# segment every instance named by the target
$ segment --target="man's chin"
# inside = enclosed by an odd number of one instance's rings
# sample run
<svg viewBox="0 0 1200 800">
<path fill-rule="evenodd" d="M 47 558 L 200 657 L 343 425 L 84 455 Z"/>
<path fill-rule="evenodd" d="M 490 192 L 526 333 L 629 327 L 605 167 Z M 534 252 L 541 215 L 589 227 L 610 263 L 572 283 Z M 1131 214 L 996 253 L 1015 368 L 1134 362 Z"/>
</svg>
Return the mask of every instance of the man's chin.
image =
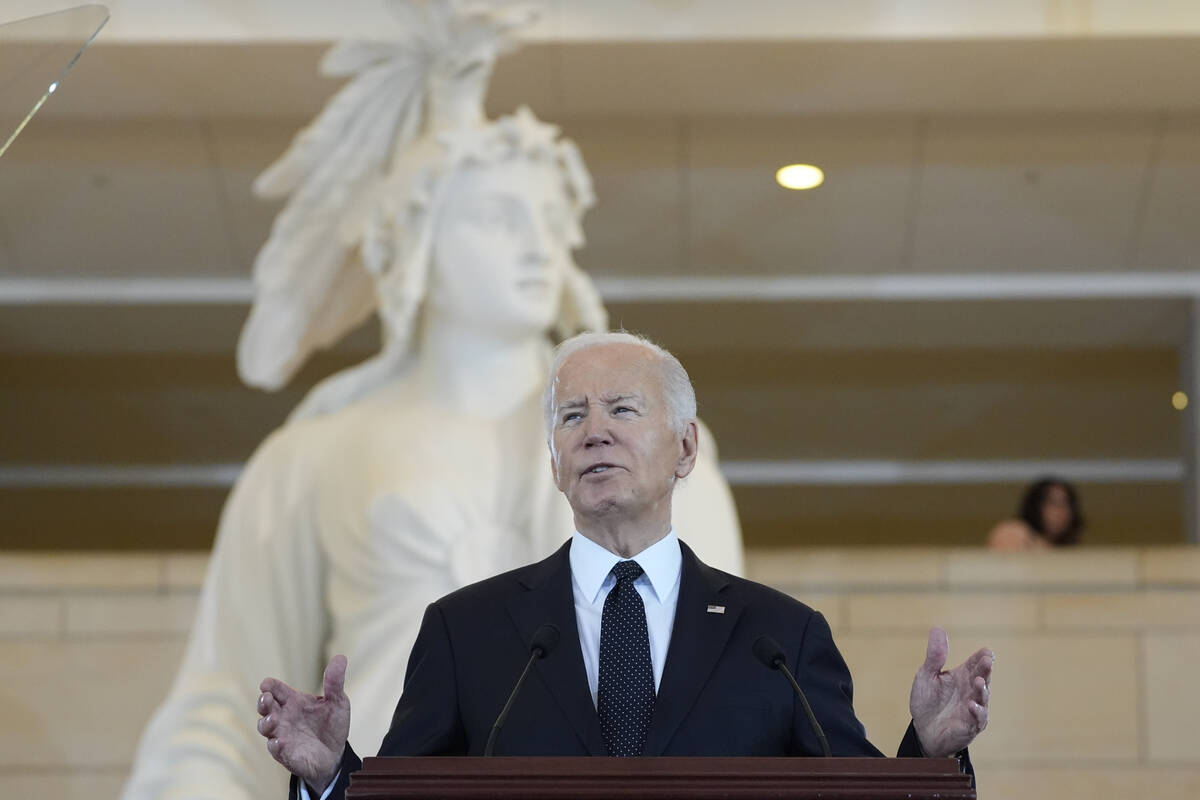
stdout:
<svg viewBox="0 0 1200 800">
<path fill-rule="evenodd" d="M 616 497 L 606 495 L 585 500 L 580 502 L 578 511 L 590 518 L 608 518 L 621 513 L 623 506 Z"/>
</svg>

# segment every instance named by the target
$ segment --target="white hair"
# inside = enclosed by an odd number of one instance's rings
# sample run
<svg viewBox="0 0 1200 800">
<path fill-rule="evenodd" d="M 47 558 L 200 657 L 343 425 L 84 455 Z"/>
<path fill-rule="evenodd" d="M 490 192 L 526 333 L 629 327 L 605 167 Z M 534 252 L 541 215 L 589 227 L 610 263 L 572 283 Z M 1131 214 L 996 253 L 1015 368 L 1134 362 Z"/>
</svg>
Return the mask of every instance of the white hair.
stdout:
<svg viewBox="0 0 1200 800">
<path fill-rule="evenodd" d="M 662 370 L 663 387 L 668 423 L 679 434 L 683 434 L 688 424 L 696 419 L 697 411 L 696 395 L 688 373 L 677 358 L 664 348 L 642 336 L 622 330 L 613 332 L 584 332 L 563 341 L 556 348 L 543 395 L 543 408 L 548 440 L 552 439 L 555 419 L 554 396 L 554 385 L 561 366 L 571 356 L 590 347 L 617 344 L 632 344 L 646 348 L 658 357 Z"/>
</svg>

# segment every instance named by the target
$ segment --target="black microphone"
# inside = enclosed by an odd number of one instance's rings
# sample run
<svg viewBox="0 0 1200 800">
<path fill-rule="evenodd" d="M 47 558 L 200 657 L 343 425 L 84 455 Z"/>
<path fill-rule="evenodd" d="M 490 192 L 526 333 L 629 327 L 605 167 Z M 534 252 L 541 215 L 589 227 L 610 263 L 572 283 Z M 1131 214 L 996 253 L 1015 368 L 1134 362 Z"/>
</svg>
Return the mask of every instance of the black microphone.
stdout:
<svg viewBox="0 0 1200 800">
<path fill-rule="evenodd" d="M 756 639 L 753 645 L 753 651 L 755 655 L 763 664 L 772 669 L 782 671 L 793 688 L 801 703 L 824 756 L 830 757 L 831 753 L 823 730 L 817 720 L 806 697 L 786 663 L 784 652 L 780 646 L 773 638 L 764 634 Z"/>
<path fill-rule="evenodd" d="M 498 735 L 516 698 L 520 691 L 535 661 L 548 656 L 558 644 L 560 639 L 560 629 L 549 622 L 540 626 L 535 632 L 531 640 L 530 649 L 530 657 L 524 669 L 514 687 L 505 705 L 496 720 L 491 730 L 483 755 L 487 757 L 492 756 Z"/>
</svg>

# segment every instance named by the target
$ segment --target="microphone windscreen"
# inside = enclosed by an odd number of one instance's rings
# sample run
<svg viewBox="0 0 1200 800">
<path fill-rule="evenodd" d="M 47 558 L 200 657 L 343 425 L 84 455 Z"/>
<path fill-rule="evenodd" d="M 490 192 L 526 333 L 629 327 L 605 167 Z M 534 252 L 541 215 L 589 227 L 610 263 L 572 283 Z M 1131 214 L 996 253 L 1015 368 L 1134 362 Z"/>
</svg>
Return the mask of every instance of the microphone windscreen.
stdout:
<svg viewBox="0 0 1200 800">
<path fill-rule="evenodd" d="M 536 630 L 531 640 L 530 651 L 541 650 L 541 657 L 543 658 L 547 656 L 552 652 L 559 642 L 560 638 L 560 631 L 557 626 L 549 623 L 545 623 Z"/>
<path fill-rule="evenodd" d="M 755 655 L 763 664 L 772 669 L 778 669 L 779 662 L 786 661 L 781 646 L 771 637 L 764 634 L 757 638 L 753 645 L 753 651 Z"/>
</svg>

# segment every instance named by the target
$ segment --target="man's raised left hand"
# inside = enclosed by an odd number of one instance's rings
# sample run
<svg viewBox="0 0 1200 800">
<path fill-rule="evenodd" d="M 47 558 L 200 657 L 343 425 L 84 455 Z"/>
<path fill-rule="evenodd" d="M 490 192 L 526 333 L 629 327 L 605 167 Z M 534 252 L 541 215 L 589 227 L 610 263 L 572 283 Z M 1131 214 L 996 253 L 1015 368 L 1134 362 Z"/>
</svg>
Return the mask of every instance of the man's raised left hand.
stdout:
<svg viewBox="0 0 1200 800">
<path fill-rule="evenodd" d="M 949 648 L 947 635 L 944 629 L 935 627 L 930 632 L 925 661 L 917 672 L 913 682 L 910 697 L 910 711 L 919 741 L 927 756 L 938 757 L 951 756 L 968 746 L 988 723 L 989 686 L 994 659 L 993 651 L 986 648 L 978 650 L 959 666 L 949 671 L 944 670 Z"/>
</svg>

